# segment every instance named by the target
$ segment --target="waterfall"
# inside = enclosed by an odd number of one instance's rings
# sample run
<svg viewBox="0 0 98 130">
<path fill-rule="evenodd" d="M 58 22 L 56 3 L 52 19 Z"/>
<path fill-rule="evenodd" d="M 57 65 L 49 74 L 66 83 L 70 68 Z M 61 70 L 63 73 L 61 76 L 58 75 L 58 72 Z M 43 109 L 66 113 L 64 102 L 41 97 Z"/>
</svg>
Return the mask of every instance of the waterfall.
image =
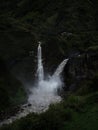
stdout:
<svg viewBox="0 0 98 130">
<path fill-rule="evenodd" d="M 38 81 L 42 81 L 44 78 L 44 72 L 42 60 L 42 54 L 41 43 L 39 42 L 37 54 L 38 60 L 38 65 L 37 69 Z"/>
<path fill-rule="evenodd" d="M 36 109 L 36 112 L 42 111 L 43 110 L 41 109 L 46 110 L 51 103 L 53 103 L 61 101 L 61 98 L 57 93 L 58 88 L 62 88 L 63 83 L 62 82 L 60 76 L 68 60 L 68 59 L 63 60 L 59 66 L 57 68 L 53 75 L 48 78 L 45 78 L 44 80 L 44 70 L 42 62 L 42 54 L 41 43 L 39 42 L 37 53 L 39 54 L 37 54 L 38 58 L 37 56 L 38 62 L 37 69 L 37 73 L 38 81 L 37 79 L 38 83 L 37 81 L 36 86 L 32 87 L 30 90 L 31 94 L 29 95 L 28 102 L 32 105 L 32 109 L 34 112 L 33 107 L 37 108 Z"/>
<path fill-rule="evenodd" d="M 53 75 L 53 77 L 57 77 L 60 76 L 60 75 L 62 72 L 64 68 L 67 63 L 68 59 L 64 59 L 66 60 L 63 60 L 57 68 Z"/>
<path fill-rule="evenodd" d="M 42 53 L 41 42 L 39 42 L 37 53 L 38 63 L 37 67 L 38 65 L 37 69 L 38 81 L 43 81 L 44 79 L 44 70 L 42 60 Z M 57 68 L 53 75 L 52 74 L 52 78 L 55 77 L 53 78 L 58 77 L 59 77 L 62 72 L 64 68 L 67 63 L 68 59 L 64 59 L 66 60 L 63 60 Z"/>
<path fill-rule="evenodd" d="M 58 88 L 62 88 L 62 82 L 60 78 L 60 76 L 68 60 L 68 59 L 63 60 L 59 66 L 57 68 L 53 75 L 49 78 L 45 80 L 44 77 L 44 70 L 42 62 L 42 52 L 41 45 L 40 41 L 38 46 L 37 53 L 37 58 L 38 62 L 37 69 L 38 82 L 35 86 L 31 85 L 33 86 L 28 90 L 30 91 L 30 95 L 28 96 L 28 100 L 27 104 L 25 104 L 21 106 L 21 110 L 14 116 L 10 117 L 9 118 L 4 120 L 5 121 L 0 122 L 0 126 L 2 126 L 4 124 L 9 124 L 16 120 L 16 119 L 20 119 L 20 118 L 25 116 L 32 112 L 36 112 L 38 113 L 43 112 L 47 110 L 50 104 L 54 103 L 59 102 L 61 101 L 61 97 L 57 94 L 57 90 Z M 31 105 L 28 105 L 29 104 Z"/>
</svg>

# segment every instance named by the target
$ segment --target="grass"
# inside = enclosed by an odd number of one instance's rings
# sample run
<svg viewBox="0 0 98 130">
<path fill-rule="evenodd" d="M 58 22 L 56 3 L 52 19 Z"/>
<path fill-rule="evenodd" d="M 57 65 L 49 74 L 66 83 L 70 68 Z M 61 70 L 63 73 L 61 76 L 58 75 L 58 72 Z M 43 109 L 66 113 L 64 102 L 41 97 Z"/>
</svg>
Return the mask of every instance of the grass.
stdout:
<svg viewBox="0 0 98 130">
<path fill-rule="evenodd" d="M 89 106 L 87 111 L 81 114 L 76 112 L 74 114 L 72 122 L 65 122 L 65 123 L 62 129 L 60 130 L 73 130 L 71 129 L 76 130 L 98 130 L 98 104 L 96 104 L 92 106 Z"/>
</svg>

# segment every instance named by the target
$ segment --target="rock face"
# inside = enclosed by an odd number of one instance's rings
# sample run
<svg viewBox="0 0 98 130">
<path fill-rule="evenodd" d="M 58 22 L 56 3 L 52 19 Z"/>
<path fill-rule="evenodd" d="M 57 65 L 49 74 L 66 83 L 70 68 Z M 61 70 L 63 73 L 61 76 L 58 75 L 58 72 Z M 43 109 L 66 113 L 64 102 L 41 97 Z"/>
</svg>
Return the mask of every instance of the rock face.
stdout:
<svg viewBox="0 0 98 130">
<path fill-rule="evenodd" d="M 75 89 L 78 83 L 79 85 L 83 79 L 84 81 L 85 79 L 88 80 L 92 79 L 94 76 L 98 71 L 98 52 L 94 50 L 95 51 L 91 50 L 90 51 L 88 50 L 82 54 L 79 55 L 75 57 L 73 57 L 70 59 L 69 60 L 69 61 L 65 69 L 65 78 L 66 86 L 67 86 L 66 90 L 75 90 Z"/>
</svg>

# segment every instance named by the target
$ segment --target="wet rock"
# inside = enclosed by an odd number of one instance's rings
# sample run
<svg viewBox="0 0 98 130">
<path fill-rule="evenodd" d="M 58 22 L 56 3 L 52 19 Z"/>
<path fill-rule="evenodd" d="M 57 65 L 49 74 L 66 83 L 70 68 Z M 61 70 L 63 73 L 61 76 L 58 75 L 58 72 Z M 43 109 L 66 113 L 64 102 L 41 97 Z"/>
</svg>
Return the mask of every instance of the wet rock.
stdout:
<svg viewBox="0 0 98 130">
<path fill-rule="evenodd" d="M 92 51 L 94 52 L 90 51 L 87 51 L 82 54 L 81 55 L 70 58 L 67 65 L 66 66 L 64 70 L 64 81 L 66 84 L 65 89 L 63 90 L 67 91 L 65 90 L 70 91 L 75 91 L 73 90 L 77 89 L 78 84 L 80 84 L 82 80 L 86 79 L 87 80 L 92 79 L 92 78 L 94 75 L 98 70 L 98 53 L 95 51 L 96 52 Z"/>
<path fill-rule="evenodd" d="M 28 106 L 30 107 L 31 105 L 29 102 Z"/>
</svg>

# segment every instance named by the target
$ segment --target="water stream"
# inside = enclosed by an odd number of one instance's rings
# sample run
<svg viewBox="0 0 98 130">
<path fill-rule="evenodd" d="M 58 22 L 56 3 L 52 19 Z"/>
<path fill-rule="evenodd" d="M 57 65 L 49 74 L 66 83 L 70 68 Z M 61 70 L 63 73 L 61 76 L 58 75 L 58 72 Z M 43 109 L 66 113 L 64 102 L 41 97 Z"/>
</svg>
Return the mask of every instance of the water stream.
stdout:
<svg viewBox="0 0 98 130">
<path fill-rule="evenodd" d="M 38 77 L 36 85 L 29 89 L 30 93 L 30 95 L 29 95 L 27 104 L 25 104 L 21 106 L 21 110 L 14 116 L 10 117 L 10 118 L 5 120 L 1 122 L 0 121 L 0 126 L 4 125 L 2 124 L 7 124 L 11 123 L 17 119 L 21 119 L 20 118 L 25 116 L 29 114 L 30 113 L 34 112 L 39 113 L 43 112 L 47 110 L 50 104 L 58 102 L 62 101 L 61 100 L 61 98 L 57 93 L 58 88 L 62 88 L 62 82 L 60 78 L 60 76 L 64 68 L 64 67 L 67 63 L 68 59 L 63 60 L 59 66 L 57 68 L 53 75 L 48 78 L 44 80 L 45 75 L 44 74 L 44 69 L 42 61 L 42 52 L 41 43 L 39 43 L 37 51 L 37 58 L 38 62 L 37 67 L 37 79 Z M 29 104 L 31 105 L 28 105 Z"/>
</svg>

